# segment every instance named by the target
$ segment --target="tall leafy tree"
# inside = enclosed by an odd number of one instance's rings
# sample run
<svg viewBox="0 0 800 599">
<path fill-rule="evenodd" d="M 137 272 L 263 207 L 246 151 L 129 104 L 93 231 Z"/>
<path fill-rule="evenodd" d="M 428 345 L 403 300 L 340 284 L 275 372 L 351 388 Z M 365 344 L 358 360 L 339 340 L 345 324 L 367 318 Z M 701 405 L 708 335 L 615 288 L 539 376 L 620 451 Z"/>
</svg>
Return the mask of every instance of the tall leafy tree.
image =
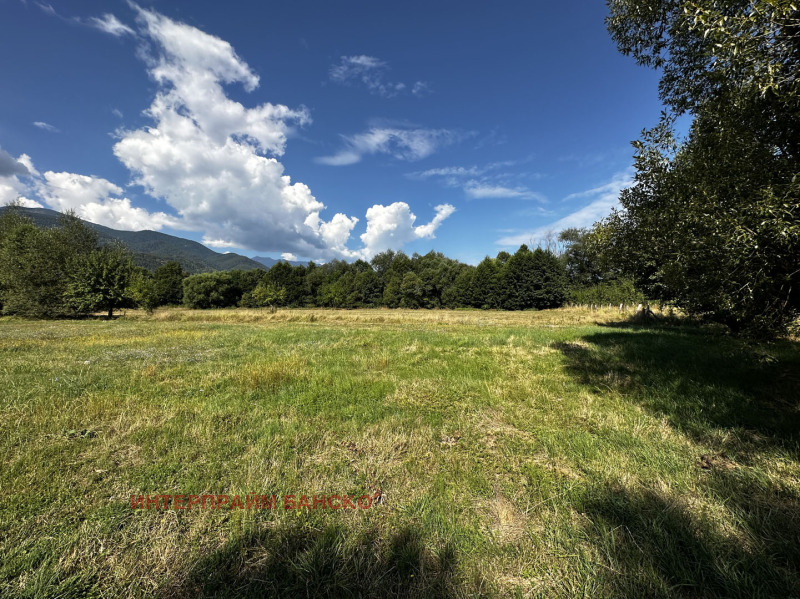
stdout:
<svg viewBox="0 0 800 599">
<path fill-rule="evenodd" d="M 114 310 L 130 299 L 129 288 L 134 276 L 135 268 L 129 252 L 122 245 L 113 245 L 100 248 L 88 254 L 78 256 L 71 261 L 66 288 L 64 295 L 68 303 L 79 313 L 87 313 L 101 310 L 107 313 L 107 318 L 112 318 Z"/>
<path fill-rule="evenodd" d="M 418 308 L 422 305 L 424 297 L 424 292 L 423 281 L 418 275 L 413 272 L 407 272 L 403 277 L 399 290 L 400 296 L 400 306 L 407 308 Z"/>
<path fill-rule="evenodd" d="M 570 284 L 575 287 L 588 287 L 599 283 L 605 278 L 602 269 L 598 263 L 599 258 L 591 242 L 591 230 L 576 228 L 567 228 L 560 233 L 558 240 L 565 248 L 561 255 Z"/>
<path fill-rule="evenodd" d="M 146 268 L 135 268 L 129 287 L 129 293 L 130 297 L 137 307 L 144 309 L 148 314 L 152 314 L 156 308 L 164 304 L 160 303 L 153 275 Z"/>
<path fill-rule="evenodd" d="M 251 308 L 259 308 L 266 307 L 275 308 L 279 306 L 285 305 L 287 293 L 285 288 L 274 283 L 263 280 L 252 290 L 244 293 L 240 302 L 240 306 Z"/>
<path fill-rule="evenodd" d="M 40 318 L 67 317 L 75 314 L 75 306 L 66 301 L 65 294 L 72 266 L 78 259 L 86 256 L 96 248 L 97 237 L 94 231 L 86 226 L 72 214 L 61 215 L 58 227 L 44 229 L 38 227 L 12 207 L 0 215 L 0 297 L 4 313 Z"/>
<path fill-rule="evenodd" d="M 187 277 L 183 282 L 183 303 L 188 307 L 197 309 L 220 308 L 236 306 L 242 297 L 242 290 L 236 283 L 233 275 L 228 272 L 215 272 L 213 273 L 203 273 Z"/>
<path fill-rule="evenodd" d="M 672 299 L 688 311 L 728 324 L 734 330 L 747 329 L 760 335 L 782 332 L 800 311 L 800 101 L 797 74 L 800 70 L 800 22 L 795 4 L 781 0 L 735 1 L 722 3 L 711 0 L 681 1 L 611 0 L 608 27 L 620 50 L 635 57 L 639 63 L 663 69 L 659 93 L 674 114 L 690 111 L 695 117 L 688 138 L 677 144 L 672 133 L 672 116 L 665 114 L 661 123 L 636 142 L 636 177 L 632 187 L 621 194 L 622 210 L 609 220 L 618 257 L 649 294 Z"/>
<path fill-rule="evenodd" d="M 152 276 L 153 285 L 153 291 L 157 305 L 180 305 L 183 298 L 183 281 L 188 275 L 177 261 L 170 261 L 155 269 Z"/>
</svg>

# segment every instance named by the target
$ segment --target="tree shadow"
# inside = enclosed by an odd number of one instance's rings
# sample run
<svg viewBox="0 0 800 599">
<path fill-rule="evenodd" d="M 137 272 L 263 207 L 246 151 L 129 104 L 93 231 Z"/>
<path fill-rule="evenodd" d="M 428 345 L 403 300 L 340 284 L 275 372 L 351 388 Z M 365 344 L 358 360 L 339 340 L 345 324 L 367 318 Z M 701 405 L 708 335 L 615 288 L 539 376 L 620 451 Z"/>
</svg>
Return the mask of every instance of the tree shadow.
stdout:
<svg viewBox="0 0 800 599">
<path fill-rule="evenodd" d="M 262 529 L 238 536 L 219 549 L 187 567 L 180 576 L 163 587 L 159 593 L 161 597 L 237 598 L 280 597 L 428 597 L 443 599 L 471 594 L 459 590 L 455 579 L 456 553 L 450 543 L 431 548 L 414 528 L 406 527 L 384 536 L 374 530 L 356 531 L 341 525 L 314 526 L 308 523 L 281 525 L 261 524 Z"/>
<path fill-rule="evenodd" d="M 782 341 L 766 346 L 748 346 L 733 338 L 710 334 L 702 329 L 689 327 L 656 329 L 632 327 L 624 330 L 617 328 L 585 336 L 576 342 L 556 344 L 566 359 L 565 371 L 598 394 L 614 391 L 643 406 L 658 416 L 667 418 L 671 425 L 698 440 L 709 442 L 715 429 L 736 433 L 731 437 L 752 444 L 776 444 L 797 453 L 800 437 L 800 348 L 796 342 Z"/>
<path fill-rule="evenodd" d="M 784 341 L 751 347 L 734 338 L 710 334 L 701 328 L 685 327 L 646 328 L 631 326 L 625 329 L 613 328 L 556 346 L 564 354 L 566 371 L 596 394 L 613 392 L 642 407 L 694 441 L 712 448 L 712 454 L 699 456 L 697 485 L 683 496 L 667 489 L 625 488 L 618 484 L 589 489 L 581 509 L 594 524 L 590 538 L 606 561 L 608 577 L 602 584 L 615 596 L 636 597 L 672 596 L 755 597 L 800 597 L 800 487 L 790 474 L 775 479 L 764 472 L 763 463 L 800 460 L 800 348 L 796 342 Z"/>
<path fill-rule="evenodd" d="M 608 487 L 603 491 L 593 491 L 582 508 L 592 524 L 589 535 L 604 563 L 601 585 L 611 596 L 628 597 L 800 597 L 800 573 L 796 543 L 800 532 L 797 510 L 800 504 L 795 496 L 791 504 L 778 507 L 778 499 L 748 505 L 744 513 L 752 515 L 757 513 L 764 517 L 745 518 L 741 526 L 729 531 L 686 501 L 647 489 L 631 490 L 617 485 Z M 713 481 L 710 486 L 718 491 L 729 485 L 724 476 Z"/>
</svg>

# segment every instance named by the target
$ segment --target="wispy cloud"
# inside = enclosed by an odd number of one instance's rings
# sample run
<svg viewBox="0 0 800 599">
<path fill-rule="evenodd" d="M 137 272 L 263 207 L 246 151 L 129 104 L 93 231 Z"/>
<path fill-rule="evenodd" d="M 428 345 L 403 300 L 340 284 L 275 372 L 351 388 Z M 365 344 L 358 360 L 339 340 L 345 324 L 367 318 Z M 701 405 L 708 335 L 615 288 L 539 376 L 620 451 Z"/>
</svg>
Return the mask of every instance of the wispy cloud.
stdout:
<svg viewBox="0 0 800 599">
<path fill-rule="evenodd" d="M 511 160 L 491 163 L 483 166 L 454 166 L 435 168 L 407 174 L 411 179 L 429 179 L 434 178 L 440 180 L 445 186 L 461 188 L 468 199 L 515 199 L 536 200 L 542 202 L 548 201 L 544 195 L 523 185 L 514 185 L 513 180 L 521 178 L 506 171 L 508 169 L 531 160 L 527 158 L 523 160 Z M 539 178 L 537 174 L 525 173 L 526 178 L 534 177 Z"/>
<path fill-rule="evenodd" d="M 478 176 L 486 172 L 485 169 L 480 169 L 476 166 L 468 167 L 456 166 L 454 167 L 445 167 L 429 169 L 421 172 L 409 173 L 408 177 L 420 179 L 426 179 L 432 177 L 444 177 L 448 178 L 455 177 L 471 177 Z"/>
<path fill-rule="evenodd" d="M 522 186 L 513 188 L 500 185 L 495 185 L 487 184 L 476 181 L 469 181 L 464 185 L 464 190 L 467 196 L 471 199 L 517 199 L 534 200 L 546 202 L 546 198 L 541 194 Z"/>
<path fill-rule="evenodd" d="M 421 97 L 428 94 L 433 93 L 428 83 L 422 81 L 418 81 L 414 83 L 411 92 L 412 94 L 418 97 Z"/>
<path fill-rule="evenodd" d="M 101 17 L 90 17 L 86 18 L 75 16 L 69 17 L 57 12 L 55 8 L 50 4 L 46 3 L 36 2 L 37 6 L 46 14 L 73 25 L 88 26 L 105 32 L 116 37 L 128 35 L 135 36 L 134 29 L 123 23 L 114 15 L 110 13 L 106 13 Z M 135 6 L 133 2 L 128 2 L 133 6 Z"/>
<path fill-rule="evenodd" d="M 387 63 L 375 57 L 364 55 L 356 55 L 352 56 L 342 56 L 337 64 L 330 67 L 329 72 L 329 79 L 337 83 L 346 85 L 361 84 L 371 93 L 386 98 L 390 98 L 404 92 L 413 94 L 418 97 L 431 93 L 430 86 L 422 81 L 415 82 L 409 91 L 408 85 L 402 82 L 394 82 L 387 79 L 389 68 Z"/>
<path fill-rule="evenodd" d="M 37 1 L 37 6 L 44 12 L 52 16 L 58 16 L 56 11 L 53 6 L 47 3 L 38 3 Z"/>
<path fill-rule="evenodd" d="M 31 123 L 36 127 L 49 132 L 53 133 L 57 133 L 60 131 L 56 127 L 48 123 L 41 121 L 36 121 Z"/>
<path fill-rule="evenodd" d="M 116 37 L 120 37 L 126 35 L 135 35 L 134 30 L 120 21 L 117 17 L 109 13 L 105 13 L 102 18 L 93 17 L 88 20 L 88 23 L 92 26 Z"/>
<path fill-rule="evenodd" d="M 569 195 L 565 198 L 564 202 L 591 197 L 591 202 L 563 217 L 549 224 L 528 230 L 515 232 L 496 241 L 499 246 L 517 246 L 524 243 L 530 244 L 547 238 L 549 234 L 557 233 L 565 229 L 589 227 L 609 215 L 614 207 L 618 207 L 620 191 L 631 185 L 633 172 L 629 169 L 615 175 L 609 183 L 594 188 Z"/>
<path fill-rule="evenodd" d="M 318 163 L 333 166 L 351 165 L 360 161 L 365 155 L 378 154 L 386 154 L 403 161 L 415 161 L 429 156 L 442 147 L 453 143 L 463 138 L 465 134 L 445 129 L 433 129 L 417 128 L 413 129 L 373 127 L 364 132 L 350 136 L 343 136 L 345 147 L 335 154 L 317 158 Z"/>
</svg>

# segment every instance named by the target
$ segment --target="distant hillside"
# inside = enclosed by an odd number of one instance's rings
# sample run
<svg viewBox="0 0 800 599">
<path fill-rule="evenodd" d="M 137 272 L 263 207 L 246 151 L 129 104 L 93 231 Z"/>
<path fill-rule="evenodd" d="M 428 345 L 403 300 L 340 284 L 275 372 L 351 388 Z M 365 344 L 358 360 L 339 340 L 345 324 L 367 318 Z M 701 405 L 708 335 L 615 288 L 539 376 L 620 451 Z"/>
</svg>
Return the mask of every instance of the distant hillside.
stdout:
<svg viewBox="0 0 800 599">
<path fill-rule="evenodd" d="M 124 243 L 131 251 L 137 264 L 152 270 L 165 263 L 174 260 L 180 263 L 185 271 L 195 273 L 224 270 L 249 270 L 266 267 L 265 265 L 244 256 L 234 253 L 222 254 L 214 251 L 197 242 L 154 231 L 122 231 L 84 221 L 87 226 L 97 231 L 101 244 L 118 240 Z M 18 208 L 39 227 L 53 227 L 58 225 L 59 213 L 50 209 L 28 208 Z M 9 208 L 0 207 L 0 212 Z"/>
<path fill-rule="evenodd" d="M 286 262 L 293 266 L 308 266 L 308 262 L 298 261 L 291 261 L 274 259 L 269 257 L 255 256 L 251 259 L 259 263 L 268 269 L 270 268 L 279 262 Z"/>
</svg>

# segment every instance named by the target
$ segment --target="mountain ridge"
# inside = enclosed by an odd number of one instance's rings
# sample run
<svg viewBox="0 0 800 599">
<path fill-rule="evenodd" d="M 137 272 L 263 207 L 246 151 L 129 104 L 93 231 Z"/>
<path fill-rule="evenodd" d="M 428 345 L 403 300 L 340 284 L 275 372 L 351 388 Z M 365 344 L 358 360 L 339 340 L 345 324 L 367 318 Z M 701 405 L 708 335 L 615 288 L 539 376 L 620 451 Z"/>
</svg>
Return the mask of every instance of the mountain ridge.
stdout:
<svg viewBox="0 0 800 599">
<path fill-rule="evenodd" d="M 152 270 L 170 261 L 178 261 L 184 270 L 192 274 L 213 271 L 266 269 L 267 263 L 234 253 L 220 253 L 210 249 L 198 242 L 152 230 L 132 231 L 123 231 L 100 225 L 81 219 L 83 223 L 97 232 L 100 244 L 107 244 L 117 240 L 126 245 L 133 255 L 134 261 L 137 265 Z M 32 208 L 19 207 L 13 208 L 30 219 L 39 227 L 51 227 L 58 226 L 59 212 L 45 208 Z M 0 207 L 0 213 L 10 208 Z"/>
</svg>

